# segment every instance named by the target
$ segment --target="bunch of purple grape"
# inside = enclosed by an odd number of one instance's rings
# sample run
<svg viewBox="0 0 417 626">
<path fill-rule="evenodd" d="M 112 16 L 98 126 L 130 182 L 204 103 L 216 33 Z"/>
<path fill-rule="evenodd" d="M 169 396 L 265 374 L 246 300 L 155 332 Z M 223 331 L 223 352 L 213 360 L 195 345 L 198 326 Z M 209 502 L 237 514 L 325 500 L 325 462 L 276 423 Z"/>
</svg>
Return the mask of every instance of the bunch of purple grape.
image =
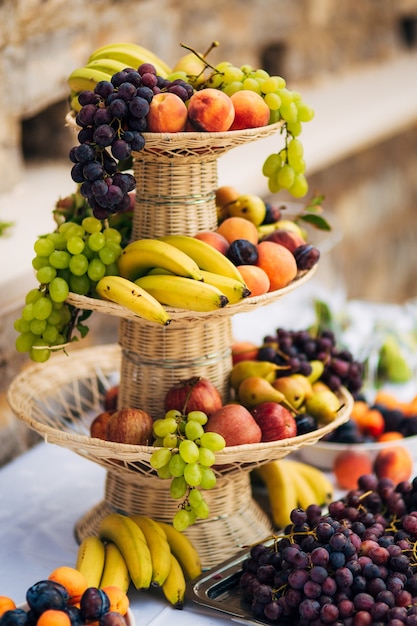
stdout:
<svg viewBox="0 0 417 626">
<path fill-rule="evenodd" d="M 157 75 L 154 66 L 145 62 L 138 69 L 128 68 L 114 74 L 109 81 L 99 81 L 93 91 L 86 90 L 79 93 L 78 99 L 81 108 L 76 117 L 76 122 L 81 128 L 78 134 L 79 145 L 72 148 L 69 155 L 72 162 L 71 178 L 80 185 L 80 192 L 87 200 L 96 218 L 105 219 L 109 214 L 122 212 L 130 208 L 129 192 L 134 190 L 136 183 L 134 176 L 124 170 L 124 165 L 130 158 L 133 152 L 141 151 L 145 145 L 145 139 L 143 135 L 147 128 L 147 115 L 154 95 L 163 91 L 173 92 L 186 102 L 194 92 L 192 86 L 180 79 L 171 82 Z"/>
<path fill-rule="evenodd" d="M 269 335 L 264 338 L 263 344 L 258 353 L 258 360 L 272 361 L 283 368 L 277 371 L 277 376 L 286 376 L 290 374 L 297 373 L 307 376 L 311 373 L 312 369 L 309 361 L 318 360 L 324 364 L 324 370 L 320 378 L 334 393 L 343 386 L 354 395 L 360 391 L 363 385 L 364 373 L 364 367 L 362 363 L 357 361 L 349 350 L 339 348 L 336 344 L 335 334 L 329 330 L 325 330 L 315 337 L 309 330 L 289 330 L 282 328 L 278 328 L 275 335 Z"/>
<path fill-rule="evenodd" d="M 317 505 L 310 505 L 306 510 L 294 509 L 291 515 L 292 522 L 285 530 L 285 534 L 271 545 L 261 543 L 253 546 L 247 558 L 243 561 L 239 584 L 245 602 L 249 604 L 252 615 L 259 619 L 282 625 L 315 626 L 330 624 L 345 626 L 374 626 L 385 624 L 396 626 L 417 624 L 417 478 L 396 485 L 389 479 L 378 479 L 373 475 L 363 475 L 358 482 L 358 489 L 350 491 L 343 499 L 331 503 L 325 516 Z"/>
</svg>

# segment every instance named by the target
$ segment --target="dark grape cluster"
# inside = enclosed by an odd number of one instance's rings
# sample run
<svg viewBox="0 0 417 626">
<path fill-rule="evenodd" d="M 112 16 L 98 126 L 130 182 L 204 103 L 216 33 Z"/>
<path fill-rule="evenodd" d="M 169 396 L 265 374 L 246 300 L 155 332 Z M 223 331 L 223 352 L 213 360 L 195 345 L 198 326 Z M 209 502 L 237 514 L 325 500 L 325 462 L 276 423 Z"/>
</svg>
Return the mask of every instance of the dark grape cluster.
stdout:
<svg viewBox="0 0 417 626">
<path fill-rule="evenodd" d="M 283 536 L 275 538 L 272 544 L 262 543 L 254 545 L 242 565 L 239 584 L 244 600 L 249 605 L 252 615 L 261 620 L 282 625 L 315 626 L 330 624 L 337 626 L 378 626 L 383 623 L 396 626 L 417 624 L 417 478 L 395 485 L 389 478 L 379 479 L 372 475 L 363 475 L 359 480 L 357 489 L 349 491 L 344 498 L 330 503 L 327 515 L 316 505 L 310 505 L 306 510 L 294 509 L 291 514 L 291 524 L 286 528 Z"/>
<path fill-rule="evenodd" d="M 114 74 L 109 81 L 99 81 L 93 91 L 87 90 L 81 92 L 78 97 L 81 107 L 76 116 L 76 122 L 81 128 L 78 134 L 79 145 L 72 147 L 69 156 L 73 166 L 71 172 L 72 179 L 80 185 L 80 192 L 87 200 L 97 219 L 106 219 L 109 214 L 122 212 L 130 208 L 129 192 L 134 190 L 136 183 L 133 175 L 125 171 L 124 166 L 129 160 L 133 152 L 141 151 L 146 143 L 143 134 L 147 129 L 147 115 L 154 95 L 164 90 L 174 93 L 186 102 L 192 94 L 194 89 L 183 80 L 170 81 L 157 75 L 154 66 L 145 62 L 136 69 L 128 68 Z"/>
<path fill-rule="evenodd" d="M 312 370 L 309 361 L 320 360 L 324 365 L 324 370 L 320 378 L 332 391 L 336 391 L 342 386 L 346 387 L 353 395 L 357 394 L 363 386 L 364 368 L 363 363 L 356 361 L 349 350 L 338 348 L 334 333 L 329 330 L 324 330 L 316 336 L 308 330 L 289 330 L 282 328 L 278 328 L 275 334 L 266 336 L 263 343 L 258 352 L 258 360 L 272 361 L 283 368 L 277 371 L 277 376 L 284 376 L 295 373 L 299 373 L 308 376 Z"/>
</svg>

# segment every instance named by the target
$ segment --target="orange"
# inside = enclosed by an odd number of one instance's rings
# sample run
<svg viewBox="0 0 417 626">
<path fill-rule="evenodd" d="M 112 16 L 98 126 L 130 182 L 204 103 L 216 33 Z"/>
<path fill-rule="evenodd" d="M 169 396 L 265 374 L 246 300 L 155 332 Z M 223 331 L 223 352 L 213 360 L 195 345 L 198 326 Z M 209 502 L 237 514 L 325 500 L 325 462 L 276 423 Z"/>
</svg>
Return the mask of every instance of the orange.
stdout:
<svg viewBox="0 0 417 626">
<path fill-rule="evenodd" d="M 0 618 L 6 611 L 10 610 L 14 610 L 16 607 L 16 605 L 13 599 L 7 596 L 0 596 Z"/>
<path fill-rule="evenodd" d="M 68 614 L 61 610 L 49 609 L 41 614 L 37 621 L 37 626 L 71 626 L 71 620 Z"/>
</svg>

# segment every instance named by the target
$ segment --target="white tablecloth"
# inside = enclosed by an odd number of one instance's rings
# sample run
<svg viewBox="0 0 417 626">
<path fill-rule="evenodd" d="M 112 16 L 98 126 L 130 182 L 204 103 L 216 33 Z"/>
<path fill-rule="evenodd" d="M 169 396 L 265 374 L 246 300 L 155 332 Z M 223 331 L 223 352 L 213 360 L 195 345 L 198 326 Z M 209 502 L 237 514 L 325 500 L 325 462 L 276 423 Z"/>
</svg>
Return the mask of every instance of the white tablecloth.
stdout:
<svg viewBox="0 0 417 626">
<path fill-rule="evenodd" d="M 74 566 L 78 547 L 73 533 L 74 523 L 103 498 L 104 490 L 105 470 L 99 466 L 66 449 L 53 444 L 40 443 L 31 450 L 0 469 L 0 595 L 10 596 L 19 604 L 24 602 L 27 588 L 39 580 L 46 578 L 50 571 L 61 565 Z M 197 619 L 199 625 L 224 626 L 231 623 L 213 611 L 207 616 L 188 604 L 181 611 L 171 608 L 158 590 L 146 592 L 128 592 L 137 626 L 157 626 L 168 623 L 172 626 L 195 626 Z"/>
</svg>

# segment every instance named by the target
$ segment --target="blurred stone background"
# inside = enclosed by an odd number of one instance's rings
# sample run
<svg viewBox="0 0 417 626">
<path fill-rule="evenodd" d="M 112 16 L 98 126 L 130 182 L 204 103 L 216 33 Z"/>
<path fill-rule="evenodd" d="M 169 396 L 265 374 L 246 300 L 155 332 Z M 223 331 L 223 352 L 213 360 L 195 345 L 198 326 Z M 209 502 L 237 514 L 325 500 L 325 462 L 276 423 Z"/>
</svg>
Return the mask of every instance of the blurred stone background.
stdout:
<svg viewBox="0 0 417 626">
<path fill-rule="evenodd" d="M 62 0 L 3 0 L 0 4 L 0 187 L 0 222 L 5 202 L 26 179 L 28 169 L 41 186 L 53 187 L 59 179 L 54 168 L 69 169 L 67 154 L 73 140 L 63 121 L 68 108 L 67 76 L 74 68 L 83 65 L 93 49 L 114 41 L 132 41 L 149 48 L 171 65 L 183 54 L 180 41 L 203 52 L 215 38 L 221 45 L 211 53 L 210 61 L 228 60 L 239 65 L 247 63 L 284 76 L 290 88 L 312 96 L 312 104 L 328 104 L 337 124 L 328 126 L 325 115 L 312 122 L 313 134 L 308 135 L 311 158 L 306 167 L 311 190 L 325 194 L 325 208 L 335 217 L 342 236 L 331 256 L 330 264 L 342 281 L 346 297 L 398 303 L 416 296 L 417 226 L 417 106 L 405 111 L 397 105 L 403 99 L 417 94 L 417 0 L 338 0 L 274 0 L 236 0 L 232 2 L 190 0 Z M 16 306 L 0 304 L 0 395 L 0 402 L 11 379 L 26 361 L 15 353 L 13 323 L 25 293 L 23 282 Z M 0 458 L 9 458 L 32 441 L 32 434 L 16 432 L 16 425 L 4 402 L 0 404 L 0 416 L 10 435 L 0 449 Z M 93 317 L 88 343 L 117 341 L 117 322 Z M 332 102 L 341 85 L 349 86 L 339 115 Z M 380 109 L 389 111 L 372 137 L 366 135 Z M 345 151 L 336 133 L 344 128 L 346 135 L 360 135 Z M 250 154 L 250 169 L 260 170 L 263 158 L 253 145 Z M 240 168 L 243 157 L 230 155 L 227 173 Z M 370 105 L 367 98 L 376 88 L 382 95 Z M 37 185 L 32 183 L 32 209 L 36 207 Z M 50 175 L 44 178 L 45 165 L 51 164 Z M 325 151 L 324 160 L 313 156 L 321 151 Z M 0 278 L 8 272 L 2 263 Z M 256 186 L 243 190 L 258 193 Z M 56 200 L 65 191 L 56 190 Z M 264 184 L 265 199 L 270 199 Z"/>
</svg>

